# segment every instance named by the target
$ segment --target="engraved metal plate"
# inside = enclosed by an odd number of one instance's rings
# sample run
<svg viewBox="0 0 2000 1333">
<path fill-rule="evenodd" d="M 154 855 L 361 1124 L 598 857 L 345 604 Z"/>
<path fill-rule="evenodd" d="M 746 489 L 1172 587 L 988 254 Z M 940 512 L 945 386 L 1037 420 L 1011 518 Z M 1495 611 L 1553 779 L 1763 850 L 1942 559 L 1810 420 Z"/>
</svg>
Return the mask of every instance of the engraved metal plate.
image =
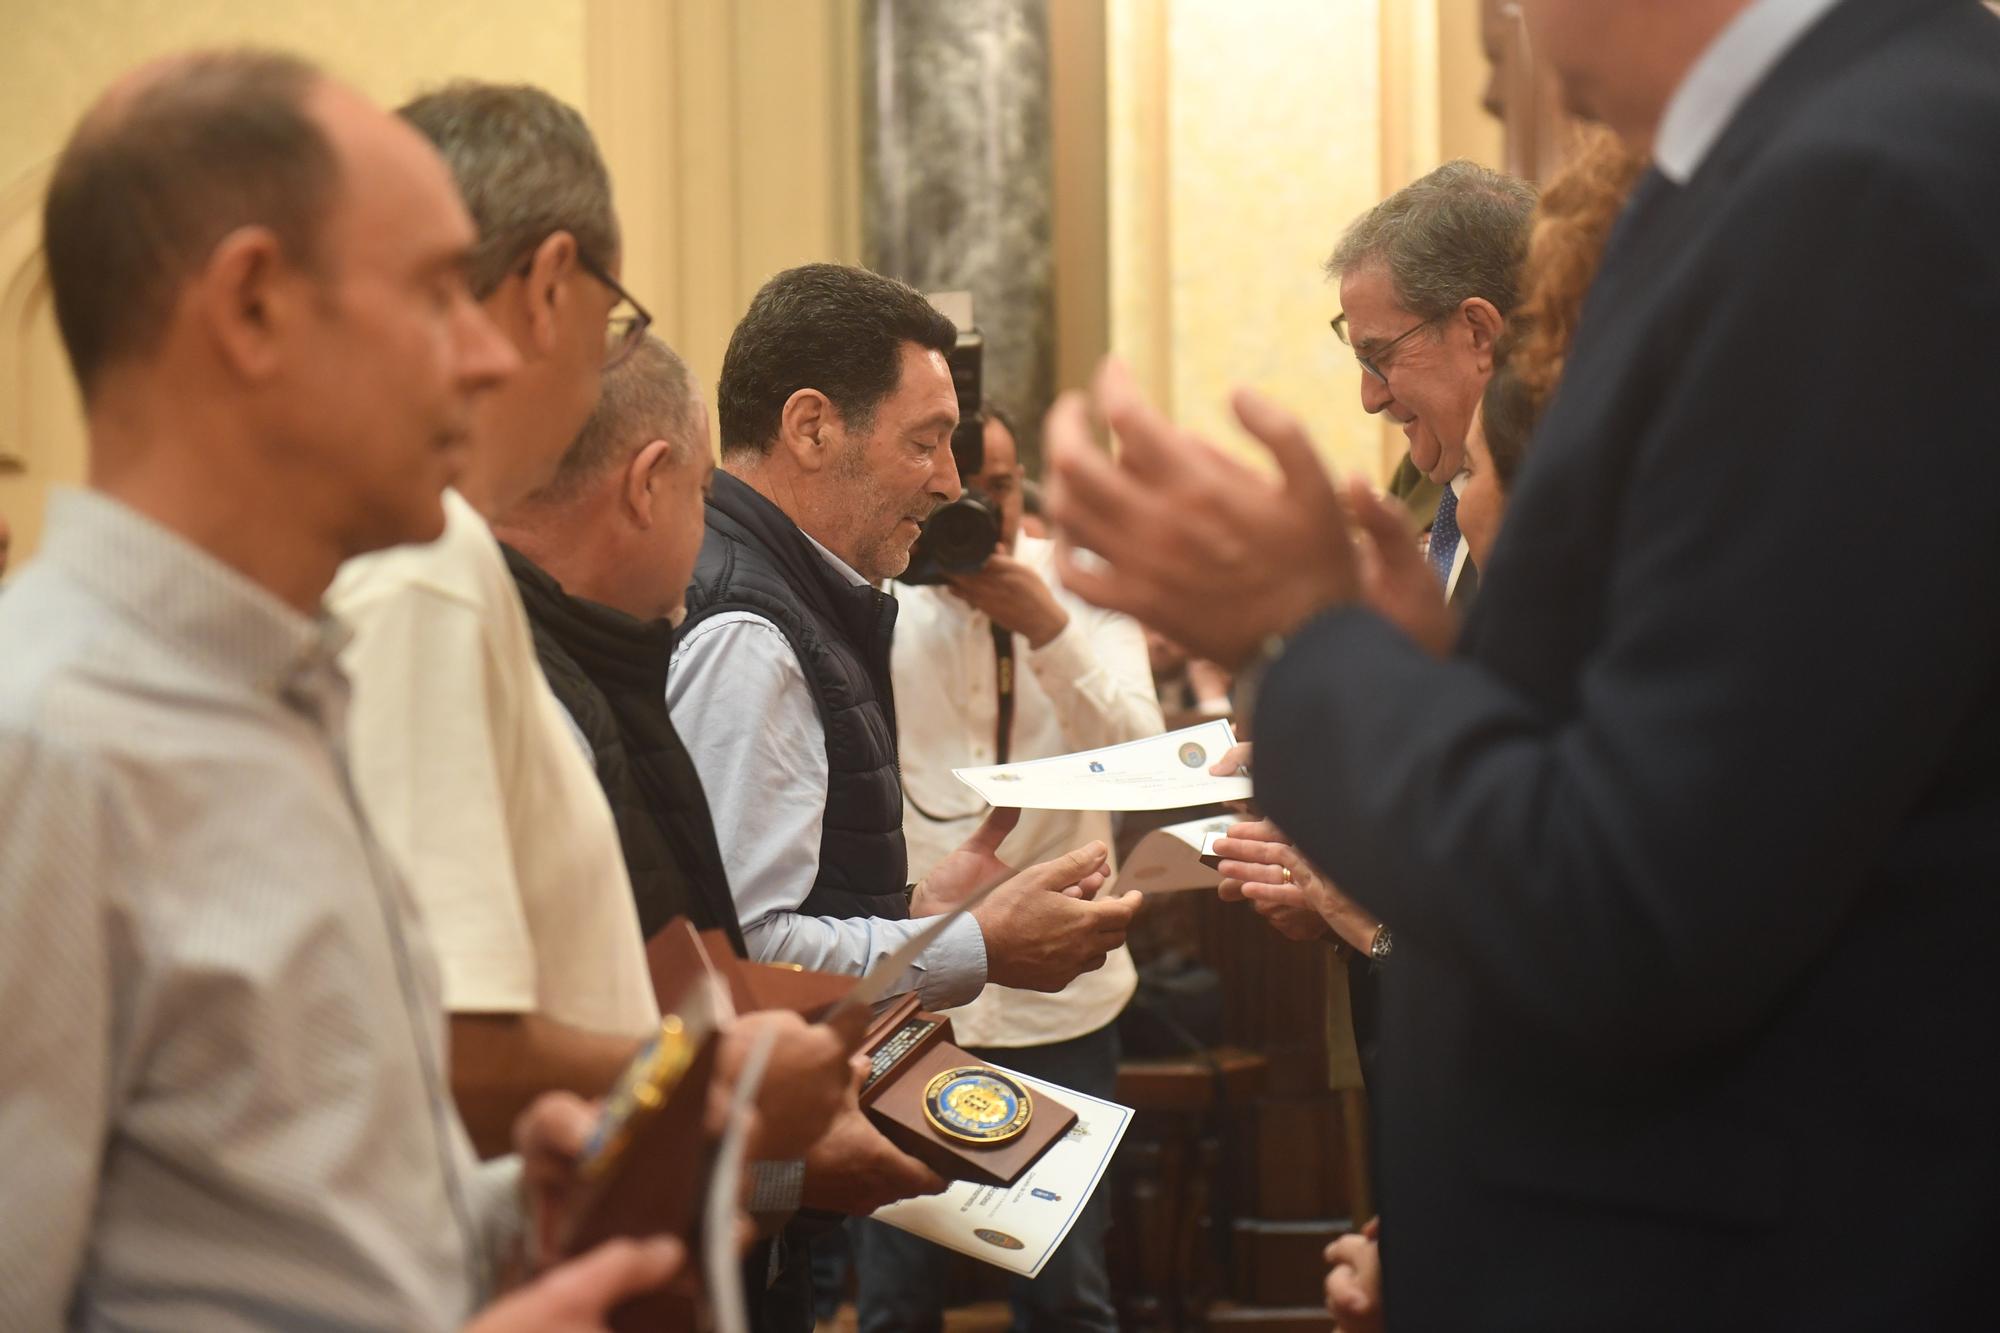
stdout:
<svg viewBox="0 0 2000 1333">
<path fill-rule="evenodd" d="M 862 1091 L 866 1091 L 888 1073 L 932 1031 L 938 1026 L 938 1020 L 913 1017 L 900 1026 L 894 1033 L 871 1053 L 869 1071 L 862 1084 Z"/>
</svg>

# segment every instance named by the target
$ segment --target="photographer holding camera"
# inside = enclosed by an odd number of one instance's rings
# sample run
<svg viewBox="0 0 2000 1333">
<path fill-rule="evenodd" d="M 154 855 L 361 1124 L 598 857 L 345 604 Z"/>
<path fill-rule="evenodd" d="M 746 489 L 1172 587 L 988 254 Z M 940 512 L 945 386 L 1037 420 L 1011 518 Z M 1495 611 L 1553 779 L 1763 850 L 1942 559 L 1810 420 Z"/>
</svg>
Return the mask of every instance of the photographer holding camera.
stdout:
<svg viewBox="0 0 2000 1333">
<path fill-rule="evenodd" d="M 982 404 L 979 450 L 958 445 L 966 495 L 933 515 L 895 592 L 900 604 L 892 661 L 903 770 L 905 834 L 915 865 L 939 858 L 976 829 L 987 810 L 952 775 L 952 768 L 1039 758 L 1156 735 L 1163 727 L 1143 633 L 1136 621 L 1085 604 L 1057 586 L 1052 542 L 1021 534 L 1024 474 L 1011 425 L 991 404 Z M 1083 974 L 1058 994 L 1039 994 L 989 984 L 975 1001 L 950 1013 L 959 1042 L 998 1064 L 1103 1098 L 1113 1096 L 1119 1052 L 1113 1023 L 1135 990 L 1134 965 L 1121 946 L 1100 970 Z M 875 1221 L 858 1224 L 859 1328 L 914 1330 L 939 1328 L 947 1266 L 931 1244 Z M 1108 1219 L 1102 1198 L 1093 1201 L 1039 1279 L 1014 1281 L 1017 1328 L 1115 1329 L 1102 1239 Z M 1026 811 L 1000 852 L 1013 865 L 1043 860 L 1083 841 L 1111 842 L 1110 819 L 1102 812 Z"/>
</svg>

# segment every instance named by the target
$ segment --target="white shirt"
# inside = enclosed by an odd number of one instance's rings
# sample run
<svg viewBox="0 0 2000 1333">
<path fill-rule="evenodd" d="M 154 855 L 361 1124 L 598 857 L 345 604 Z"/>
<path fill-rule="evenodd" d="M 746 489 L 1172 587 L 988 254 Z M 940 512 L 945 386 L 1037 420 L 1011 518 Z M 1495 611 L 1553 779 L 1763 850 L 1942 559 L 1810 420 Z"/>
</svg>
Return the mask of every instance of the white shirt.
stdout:
<svg viewBox="0 0 2000 1333">
<path fill-rule="evenodd" d="M 990 619 L 940 587 L 903 587 L 892 656 L 905 796 L 905 832 L 913 860 L 937 860 L 972 834 L 988 810 L 952 773 L 953 768 L 996 763 L 998 705 L 997 661 Z M 1038 650 L 1014 635 L 1015 691 L 1009 758 L 1028 761 L 1160 734 L 1163 724 L 1142 629 L 1130 618 L 1090 606 L 1061 588 L 1055 575 L 1053 542 L 1022 535 L 1014 555 L 1049 584 L 1069 616 L 1068 626 Z M 987 985 L 974 1002 L 951 1013 L 956 1041 L 975 1048 L 1044 1045 L 1084 1035 L 1110 1023 L 1126 1005 L 1137 983 L 1129 952 L 1121 947 L 1096 971 L 1081 974 L 1059 994 L 1045 994 Z M 1052 858 L 1094 839 L 1112 845 L 1111 819 L 1104 812 L 1026 811 L 1000 850 L 1002 859 L 1019 868 Z"/>
<path fill-rule="evenodd" d="M 1661 173 L 1678 185 L 1688 184 L 1741 105 L 1783 56 L 1839 0 L 1755 0 L 1729 23 L 1695 62 L 1670 100 L 1655 137 L 1654 159 Z"/>
<path fill-rule="evenodd" d="M 343 660 L 356 683 L 351 732 L 357 782 L 371 821 L 412 885 L 443 968 L 446 1007 L 460 1013 L 538 1013 L 571 1027 L 643 1038 L 659 1022 L 633 897 L 609 803 L 539 667 L 526 616 L 498 543 L 480 514 L 454 492 L 446 492 L 447 530 L 438 541 L 365 556 L 342 567 L 328 601 L 357 633 Z"/>
<path fill-rule="evenodd" d="M 824 730 L 807 678 L 783 632 L 766 617 L 734 610 L 704 620 L 677 642 L 668 673 L 667 698 L 672 721 L 686 745 L 706 791 L 747 950 L 758 961 L 794 963 L 815 970 L 859 975 L 923 928 L 926 922 L 806 916 L 798 910 L 818 879 L 820 841 L 830 773 Z M 918 991 L 928 1008 L 961 1004 L 977 994 L 986 977 L 985 937 L 969 915 L 950 926 L 920 957 L 899 989 Z M 815 540 L 814 547 L 853 586 L 867 581 Z"/>
<path fill-rule="evenodd" d="M 182 539 L 101 494 L 63 491 L 52 497 L 46 544 L 0 602 L 0 1005 L 9 1020 L 0 1071 L 0 1329 L 451 1331 L 483 1300 L 498 1248 L 519 1224 L 517 1159 L 478 1167 L 450 1101 L 438 973 L 412 901 L 360 818 L 341 751 L 347 684 L 336 662 L 340 629 L 305 616 Z"/>
</svg>

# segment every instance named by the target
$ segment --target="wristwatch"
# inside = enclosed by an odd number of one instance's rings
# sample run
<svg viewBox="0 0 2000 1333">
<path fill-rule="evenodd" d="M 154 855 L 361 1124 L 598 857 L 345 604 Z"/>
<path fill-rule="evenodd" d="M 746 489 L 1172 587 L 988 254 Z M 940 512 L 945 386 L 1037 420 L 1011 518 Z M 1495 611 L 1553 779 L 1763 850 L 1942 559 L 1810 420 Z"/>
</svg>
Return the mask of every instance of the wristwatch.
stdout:
<svg viewBox="0 0 2000 1333">
<path fill-rule="evenodd" d="M 1386 961 L 1391 955 L 1393 947 L 1392 936 L 1387 924 L 1378 926 L 1372 938 L 1369 950 L 1370 958 L 1377 963 Z"/>
</svg>

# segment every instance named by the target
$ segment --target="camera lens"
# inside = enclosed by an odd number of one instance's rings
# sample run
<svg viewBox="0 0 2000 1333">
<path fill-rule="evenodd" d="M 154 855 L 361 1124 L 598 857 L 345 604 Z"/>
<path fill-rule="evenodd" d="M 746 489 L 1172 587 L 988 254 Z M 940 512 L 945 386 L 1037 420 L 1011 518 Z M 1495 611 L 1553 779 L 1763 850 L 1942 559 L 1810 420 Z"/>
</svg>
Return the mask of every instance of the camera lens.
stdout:
<svg viewBox="0 0 2000 1333">
<path fill-rule="evenodd" d="M 976 569 L 991 555 L 997 541 L 997 526 L 984 507 L 961 502 L 941 508 L 931 521 L 928 529 L 932 551 L 941 565 L 949 569 Z"/>
</svg>

